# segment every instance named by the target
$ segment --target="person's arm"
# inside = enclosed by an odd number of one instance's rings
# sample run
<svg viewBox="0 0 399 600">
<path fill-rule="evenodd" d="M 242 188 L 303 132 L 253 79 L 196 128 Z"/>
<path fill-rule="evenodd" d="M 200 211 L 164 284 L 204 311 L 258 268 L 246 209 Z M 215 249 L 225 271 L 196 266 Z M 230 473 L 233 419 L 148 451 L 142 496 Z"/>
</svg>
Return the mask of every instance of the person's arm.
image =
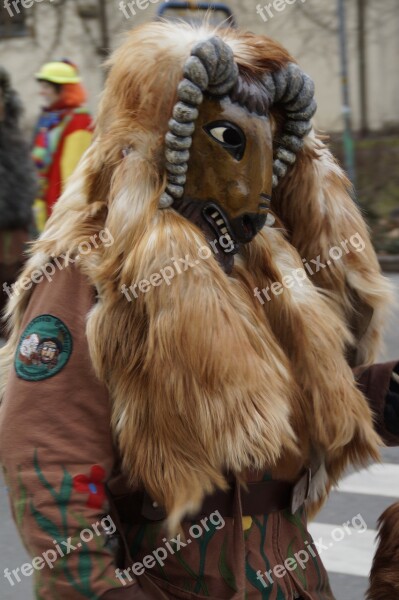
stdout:
<svg viewBox="0 0 399 600">
<path fill-rule="evenodd" d="M 399 446 L 399 361 L 394 361 L 387 363 L 374 365 L 366 369 L 355 369 L 355 373 L 359 387 L 367 399 L 373 411 L 376 430 L 388 446 Z"/>
<path fill-rule="evenodd" d="M 110 402 L 106 388 L 97 379 L 92 369 L 85 333 L 85 318 L 94 300 L 94 295 L 84 279 L 72 266 L 64 271 L 55 273 L 52 281 L 45 281 L 37 285 L 26 312 L 13 367 L 0 413 L 0 456 L 8 486 L 13 515 L 24 543 L 31 557 L 30 562 L 23 565 L 10 563 L 2 585 L 18 586 L 19 581 L 27 577 L 34 579 L 37 600 L 81 600 L 85 598 L 108 600 L 137 600 L 147 598 L 136 582 L 123 585 L 116 575 L 118 548 L 116 525 L 111 515 L 105 485 L 115 467 L 115 455 L 110 426 Z"/>
</svg>

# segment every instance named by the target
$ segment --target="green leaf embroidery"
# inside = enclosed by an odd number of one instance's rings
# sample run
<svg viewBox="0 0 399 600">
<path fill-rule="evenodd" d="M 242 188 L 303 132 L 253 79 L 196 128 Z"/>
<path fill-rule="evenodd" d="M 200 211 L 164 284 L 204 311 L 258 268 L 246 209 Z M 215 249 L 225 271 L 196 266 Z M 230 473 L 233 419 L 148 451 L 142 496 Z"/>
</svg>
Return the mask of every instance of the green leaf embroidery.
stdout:
<svg viewBox="0 0 399 600">
<path fill-rule="evenodd" d="M 283 513 L 284 517 L 293 525 L 298 529 L 301 535 L 304 542 L 307 541 L 309 542 L 310 534 L 304 526 L 302 520 L 302 509 L 294 515 L 287 511 Z M 324 577 L 320 569 L 319 559 L 314 557 L 310 552 L 311 560 L 313 565 L 316 571 L 318 579 L 317 590 L 325 591 L 326 589 L 330 589 L 328 578 Z"/>
<path fill-rule="evenodd" d="M 265 544 L 267 529 L 268 519 L 268 515 L 264 515 L 262 524 L 254 515 L 253 522 L 259 530 L 261 536 L 260 547 L 260 552 L 264 560 L 266 569 L 265 568 L 266 573 L 270 569 L 270 565 L 269 561 L 265 552 Z"/>
<path fill-rule="evenodd" d="M 90 598 L 91 589 L 90 584 L 90 577 L 92 568 L 91 565 L 90 551 L 89 548 L 82 548 L 79 553 L 78 566 L 78 574 L 83 588 L 89 595 Z"/>
<path fill-rule="evenodd" d="M 65 468 L 63 468 L 63 477 L 59 492 L 48 482 L 39 465 L 37 449 L 35 449 L 34 456 L 34 467 L 39 480 L 43 486 L 50 494 L 54 500 L 61 514 L 62 530 L 49 519 L 36 509 L 31 501 L 30 506 L 31 512 L 39 527 L 48 535 L 59 543 L 68 538 L 68 506 L 72 492 L 73 480 L 71 476 Z M 91 589 L 91 582 L 90 577 L 92 568 L 90 555 L 88 549 L 83 547 L 79 555 L 78 562 L 78 576 L 81 582 L 75 578 L 75 574 L 71 572 L 67 562 L 69 557 L 66 555 L 57 559 L 57 573 L 63 572 L 71 587 L 84 597 L 94 600 L 99 600 L 99 596 Z M 39 588 L 43 587 L 39 580 L 36 587 L 36 593 L 39 599 L 41 593 Z M 80 541 L 80 537 L 76 536 L 72 538 L 72 542 Z"/>
<path fill-rule="evenodd" d="M 231 571 L 227 561 L 227 535 L 225 535 L 220 554 L 219 561 L 219 571 L 223 578 L 226 583 L 235 591 L 237 591 L 237 586 L 235 578 L 233 572 Z"/>
<path fill-rule="evenodd" d="M 64 539 L 58 527 L 53 522 L 38 511 L 34 506 L 31 501 L 30 506 L 31 514 L 35 519 L 39 527 L 53 539 L 56 539 L 58 542 Z"/>
<path fill-rule="evenodd" d="M 22 480 L 21 475 L 21 467 L 18 467 L 18 489 L 19 493 L 17 498 L 14 504 L 15 510 L 16 520 L 18 528 L 21 528 L 26 506 L 27 498 L 27 490 Z"/>
<path fill-rule="evenodd" d="M 204 578 L 204 573 L 206 561 L 206 554 L 208 545 L 214 536 L 217 528 L 212 529 L 203 534 L 201 538 L 197 540 L 199 546 L 200 554 L 200 560 L 198 580 L 193 591 L 198 594 L 203 590 L 204 595 L 210 596 L 206 582 Z"/>
<path fill-rule="evenodd" d="M 282 590 L 280 586 L 278 584 L 278 591 L 277 595 L 276 600 L 286 600 L 286 599 Z"/>
<path fill-rule="evenodd" d="M 57 502 L 63 501 L 65 502 L 69 501 L 71 493 L 72 485 L 72 478 L 65 468 L 63 468 L 64 476 L 59 493 L 54 489 L 52 485 L 48 482 L 43 473 L 40 467 L 38 460 L 38 452 L 37 447 L 34 452 L 34 467 L 39 479 L 42 484 L 50 493 Z"/>
<path fill-rule="evenodd" d="M 100 535 L 100 536 L 94 535 L 94 541 L 97 551 L 94 557 L 97 563 L 101 570 L 105 572 L 106 568 L 102 553 L 104 550 L 104 538 Z M 89 527 L 90 529 L 91 525 L 88 520 L 84 518 L 81 514 L 76 513 L 72 511 L 69 511 L 69 514 L 75 518 L 79 525 L 82 530 Z M 119 583 L 116 579 L 112 579 L 106 576 L 104 579 L 111 587 L 119 587 Z"/>
<path fill-rule="evenodd" d="M 144 538 L 147 543 L 149 548 L 155 548 L 159 546 L 159 542 L 157 541 L 161 532 L 162 527 L 162 523 L 156 524 L 147 523 L 144 533 Z M 163 579 L 169 582 L 169 578 L 166 572 L 164 567 L 156 560 L 156 566 L 160 572 Z"/>
<path fill-rule="evenodd" d="M 174 554 L 175 558 L 188 574 L 193 582 L 197 581 L 199 577 L 199 575 L 193 571 L 193 570 L 186 562 L 182 557 L 180 552 L 178 552 Z M 192 591 L 191 587 L 186 591 Z M 205 587 L 205 592 L 207 592 L 207 589 Z M 205 594 L 208 595 L 207 593 Z"/>
<path fill-rule="evenodd" d="M 296 565 L 295 569 L 293 571 L 296 575 L 300 581 L 305 590 L 307 589 L 307 579 L 303 570 L 297 562 L 296 557 L 295 559 L 293 547 L 296 540 L 296 536 L 290 543 L 288 547 L 287 554 L 287 558 L 293 559 L 295 561 Z"/>
<path fill-rule="evenodd" d="M 262 593 L 262 600 L 269 600 L 271 596 L 273 589 L 272 585 L 265 587 L 264 585 L 257 577 L 255 569 L 250 565 L 247 558 L 245 567 L 246 573 L 246 577 L 248 581 L 254 588 Z"/>
</svg>

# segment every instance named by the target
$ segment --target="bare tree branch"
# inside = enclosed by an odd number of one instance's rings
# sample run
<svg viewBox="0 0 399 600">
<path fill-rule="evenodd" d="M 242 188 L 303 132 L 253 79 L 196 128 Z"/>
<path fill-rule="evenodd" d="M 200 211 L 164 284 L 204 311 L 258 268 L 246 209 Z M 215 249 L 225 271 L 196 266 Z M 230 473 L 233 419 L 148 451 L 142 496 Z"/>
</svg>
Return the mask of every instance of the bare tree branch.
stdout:
<svg viewBox="0 0 399 600">
<path fill-rule="evenodd" d="M 309 21 L 332 34 L 338 34 L 338 27 L 336 23 L 337 19 L 336 20 L 335 10 L 333 15 L 331 15 L 328 21 L 321 17 L 321 13 L 325 14 L 326 11 L 325 8 L 323 10 L 312 8 L 306 5 L 298 2 L 295 6 L 298 12 L 302 13 Z"/>
</svg>

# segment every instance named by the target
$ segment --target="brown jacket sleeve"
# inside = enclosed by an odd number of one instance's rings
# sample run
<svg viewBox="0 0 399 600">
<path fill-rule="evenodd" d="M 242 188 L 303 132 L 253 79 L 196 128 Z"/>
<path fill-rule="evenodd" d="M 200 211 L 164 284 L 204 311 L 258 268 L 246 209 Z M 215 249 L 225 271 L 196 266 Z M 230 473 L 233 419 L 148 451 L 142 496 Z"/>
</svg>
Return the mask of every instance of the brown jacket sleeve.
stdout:
<svg viewBox="0 0 399 600">
<path fill-rule="evenodd" d="M 71 266 L 63 271 L 57 271 L 52 281 L 43 281 L 36 286 L 25 314 L 14 364 L 0 412 L 0 457 L 8 486 L 13 515 L 24 543 L 32 559 L 30 563 L 9 566 L 8 583 L 15 586 L 24 577 L 32 577 L 38 600 L 67 600 L 98 599 L 139 600 L 144 594 L 134 581 L 122 584 L 116 576 L 115 545 L 116 526 L 111 516 L 105 485 L 115 466 L 115 455 L 110 428 L 110 408 L 107 390 L 97 379 L 92 369 L 85 333 L 85 318 L 94 302 L 94 294 L 84 277 Z"/>
<path fill-rule="evenodd" d="M 399 446 L 399 437 L 395 436 L 388 431 L 385 420 L 385 413 L 386 399 L 390 386 L 392 373 L 399 361 L 394 361 L 389 363 L 377 364 L 365 369 L 355 369 L 355 374 L 359 387 L 367 399 L 374 414 L 374 417 L 376 430 L 387 446 Z"/>
</svg>

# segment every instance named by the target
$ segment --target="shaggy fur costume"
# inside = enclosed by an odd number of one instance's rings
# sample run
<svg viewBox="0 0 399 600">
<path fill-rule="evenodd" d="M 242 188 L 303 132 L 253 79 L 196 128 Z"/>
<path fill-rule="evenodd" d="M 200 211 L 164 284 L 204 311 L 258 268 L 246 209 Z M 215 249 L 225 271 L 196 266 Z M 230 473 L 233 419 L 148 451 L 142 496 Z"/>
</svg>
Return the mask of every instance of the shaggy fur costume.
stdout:
<svg viewBox="0 0 399 600">
<path fill-rule="evenodd" d="M 375 557 L 370 577 L 371 585 L 367 595 L 367 600 L 396 600 L 399 596 L 399 502 L 386 510 L 379 520 L 379 545 Z"/>
<path fill-rule="evenodd" d="M 19 127 L 19 121 L 22 111 L 22 106 L 16 92 L 10 88 L 10 82 L 7 74 L 0 66 L 0 86 L 5 97 L 5 117 L 3 121 L 0 120 L 0 230 L 7 230 L 30 227 L 32 220 L 32 206 L 36 186 L 33 165 L 30 159 L 28 146 Z"/>
<path fill-rule="evenodd" d="M 95 139 L 57 205 L 43 235 L 34 246 L 23 276 L 28 277 L 53 256 L 76 253 L 79 243 L 107 226 L 116 242 L 108 248 L 102 246 L 80 259 L 79 267 L 97 290 L 98 300 L 87 318 L 87 335 L 93 364 L 99 379 L 107 384 L 113 403 L 113 429 L 118 441 L 125 472 L 133 484 L 143 484 L 152 497 L 166 508 L 172 529 L 187 512 L 198 509 L 205 495 L 216 488 L 226 488 L 226 470 L 239 477 L 247 469 L 272 469 L 291 456 L 308 461 L 310 447 L 323 463 L 314 482 L 310 505 L 315 510 L 350 462 L 358 466 L 378 459 L 380 439 L 373 430 L 372 416 L 366 400 L 358 390 L 345 355 L 348 348 L 357 348 L 354 364 L 369 364 L 374 360 L 389 289 L 381 273 L 363 220 L 350 195 L 349 183 L 322 140 L 312 132 L 287 176 L 280 183 L 273 198 L 274 211 L 286 228 L 266 228 L 236 256 L 233 273 L 227 276 L 213 256 L 175 279 L 170 285 L 157 286 L 128 304 L 120 289 L 160 271 L 174 257 L 184 257 L 207 243 L 201 230 L 172 209 L 159 210 L 159 198 L 165 189 L 164 138 L 184 64 L 196 42 L 218 34 L 232 49 L 241 74 L 255 78 L 294 61 L 282 47 L 268 38 L 229 30 L 214 31 L 175 24 L 152 23 L 135 30 L 110 60 L 110 70 L 99 113 Z M 320 254 L 325 263 L 330 248 L 358 233 L 367 245 L 363 252 L 345 253 L 340 261 L 262 306 L 254 296 L 254 287 L 264 288 L 303 266 L 302 258 L 315 259 Z M 8 305 L 12 338 L 1 354 L 1 384 L 4 389 L 30 292 L 23 292 Z M 279 134 L 280 113 L 272 110 L 275 137 Z M 124 156 L 126 146 L 133 150 Z M 354 324 L 363 319 L 362 328 Z"/>
</svg>

